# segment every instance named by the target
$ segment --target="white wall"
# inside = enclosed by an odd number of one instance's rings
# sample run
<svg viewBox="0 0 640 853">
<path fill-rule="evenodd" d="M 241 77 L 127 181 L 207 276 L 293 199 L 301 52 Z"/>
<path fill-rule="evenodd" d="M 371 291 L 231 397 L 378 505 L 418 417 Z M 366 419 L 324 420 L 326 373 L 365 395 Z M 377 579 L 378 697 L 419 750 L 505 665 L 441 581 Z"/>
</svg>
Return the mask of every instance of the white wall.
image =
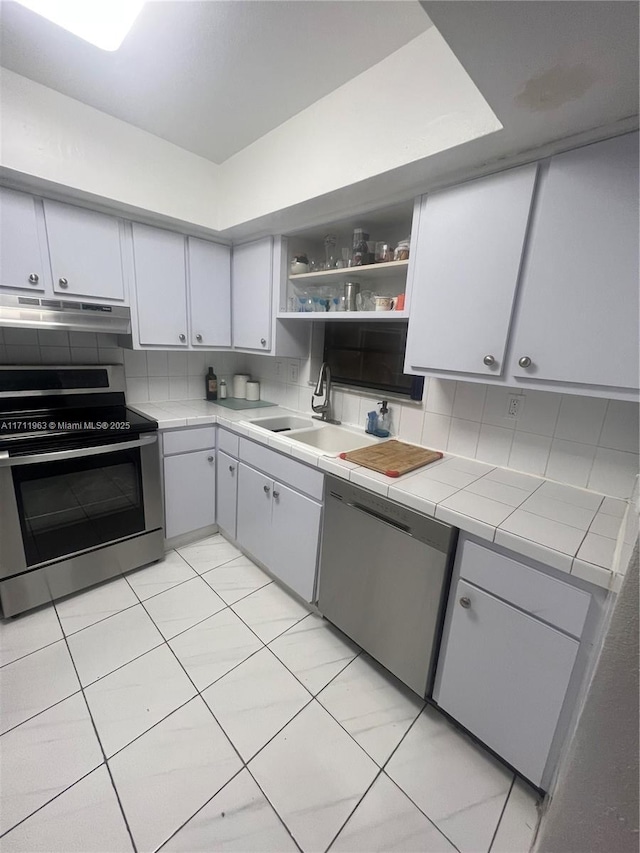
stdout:
<svg viewBox="0 0 640 853">
<path fill-rule="evenodd" d="M 218 186 L 218 166 L 159 138 L 7 70 L 2 68 L 0 78 L 0 101 L 2 105 L 2 130 L 0 136 L 0 165 L 4 168 L 102 198 L 107 201 L 130 206 L 214 230 L 219 227 L 220 197 Z"/>
<path fill-rule="evenodd" d="M 499 130 L 502 126 L 440 34 L 432 27 L 385 59 L 301 112 L 226 161 L 221 168 L 221 187 L 223 194 L 222 227 L 227 228 L 355 183 Z"/>
</svg>

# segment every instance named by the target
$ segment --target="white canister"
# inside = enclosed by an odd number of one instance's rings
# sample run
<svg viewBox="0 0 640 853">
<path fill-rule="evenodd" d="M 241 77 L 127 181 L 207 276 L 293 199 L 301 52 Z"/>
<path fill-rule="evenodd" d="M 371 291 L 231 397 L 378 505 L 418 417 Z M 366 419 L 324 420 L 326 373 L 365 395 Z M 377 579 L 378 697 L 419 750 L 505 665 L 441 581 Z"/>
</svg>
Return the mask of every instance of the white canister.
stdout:
<svg viewBox="0 0 640 853">
<path fill-rule="evenodd" d="M 233 394 L 234 398 L 242 399 L 246 399 L 246 389 L 247 383 L 250 379 L 250 376 L 246 374 L 236 374 L 233 378 Z"/>
<path fill-rule="evenodd" d="M 260 383 L 257 381 L 250 381 L 252 380 L 246 382 L 246 399 L 249 401 L 256 401 L 260 400 Z"/>
</svg>

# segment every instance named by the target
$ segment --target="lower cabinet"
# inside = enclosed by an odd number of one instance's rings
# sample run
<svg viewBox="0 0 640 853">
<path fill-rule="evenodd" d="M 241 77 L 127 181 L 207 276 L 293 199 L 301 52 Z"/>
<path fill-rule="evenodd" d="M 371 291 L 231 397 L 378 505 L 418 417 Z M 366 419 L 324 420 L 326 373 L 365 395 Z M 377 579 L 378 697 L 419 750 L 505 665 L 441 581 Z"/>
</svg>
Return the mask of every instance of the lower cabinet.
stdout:
<svg viewBox="0 0 640 853">
<path fill-rule="evenodd" d="M 583 629 L 591 601 L 589 593 L 573 587 L 506 556 L 464 539 L 455 567 L 434 695 L 438 705 L 532 782 L 541 787 L 548 785 L 551 769 L 549 758 L 574 672 Z M 476 586 L 489 577 L 489 590 Z M 555 627 L 538 617 L 554 621 L 554 611 L 558 613 Z M 495 561 L 495 572 L 486 572 L 491 560 Z M 563 595 L 566 601 L 561 609 L 556 606 Z"/>
<path fill-rule="evenodd" d="M 236 526 L 238 463 L 236 459 L 219 450 L 217 458 L 216 474 L 217 490 L 216 500 L 217 514 L 216 520 L 219 527 L 232 539 L 236 539 Z"/>
<path fill-rule="evenodd" d="M 237 539 L 240 545 L 265 566 L 278 578 L 305 600 L 311 602 L 314 598 L 314 592 L 322 507 L 320 503 L 283 484 L 263 473 L 241 462 L 239 466 L 237 491 Z"/>
<path fill-rule="evenodd" d="M 207 427 L 168 432 L 163 435 L 164 465 L 165 536 L 168 540 L 215 524 L 216 519 L 215 438 L 215 427 Z"/>
</svg>

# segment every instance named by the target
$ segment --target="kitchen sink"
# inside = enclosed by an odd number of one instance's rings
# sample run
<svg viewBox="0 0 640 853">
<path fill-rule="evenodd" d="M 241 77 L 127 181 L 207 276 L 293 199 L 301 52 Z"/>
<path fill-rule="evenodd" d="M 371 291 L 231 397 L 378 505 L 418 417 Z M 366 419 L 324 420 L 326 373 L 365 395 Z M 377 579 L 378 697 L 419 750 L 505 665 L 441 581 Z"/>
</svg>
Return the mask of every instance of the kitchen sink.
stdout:
<svg viewBox="0 0 640 853">
<path fill-rule="evenodd" d="M 313 423 L 312 419 L 294 416 L 277 416 L 275 417 L 268 417 L 260 418 L 248 421 L 249 424 L 274 432 L 287 432 L 311 427 Z"/>
<path fill-rule="evenodd" d="M 368 445 L 377 444 L 379 440 L 363 433 L 358 433 L 333 425 L 326 424 L 310 429 L 296 431 L 287 436 L 291 440 L 314 447 L 329 454 L 335 454 L 352 450 Z"/>
</svg>

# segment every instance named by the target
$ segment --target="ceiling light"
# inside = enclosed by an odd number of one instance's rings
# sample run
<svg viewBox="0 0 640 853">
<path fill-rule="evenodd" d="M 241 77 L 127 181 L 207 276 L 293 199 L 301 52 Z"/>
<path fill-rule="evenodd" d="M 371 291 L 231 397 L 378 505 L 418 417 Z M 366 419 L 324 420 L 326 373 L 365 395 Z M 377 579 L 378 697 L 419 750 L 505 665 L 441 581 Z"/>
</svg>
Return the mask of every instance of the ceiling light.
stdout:
<svg viewBox="0 0 640 853">
<path fill-rule="evenodd" d="M 144 3 L 133 0 L 17 0 L 20 4 L 42 16 L 79 37 L 104 50 L 111 51 L 117 50 L 132 26 Z"/>
</svg>

